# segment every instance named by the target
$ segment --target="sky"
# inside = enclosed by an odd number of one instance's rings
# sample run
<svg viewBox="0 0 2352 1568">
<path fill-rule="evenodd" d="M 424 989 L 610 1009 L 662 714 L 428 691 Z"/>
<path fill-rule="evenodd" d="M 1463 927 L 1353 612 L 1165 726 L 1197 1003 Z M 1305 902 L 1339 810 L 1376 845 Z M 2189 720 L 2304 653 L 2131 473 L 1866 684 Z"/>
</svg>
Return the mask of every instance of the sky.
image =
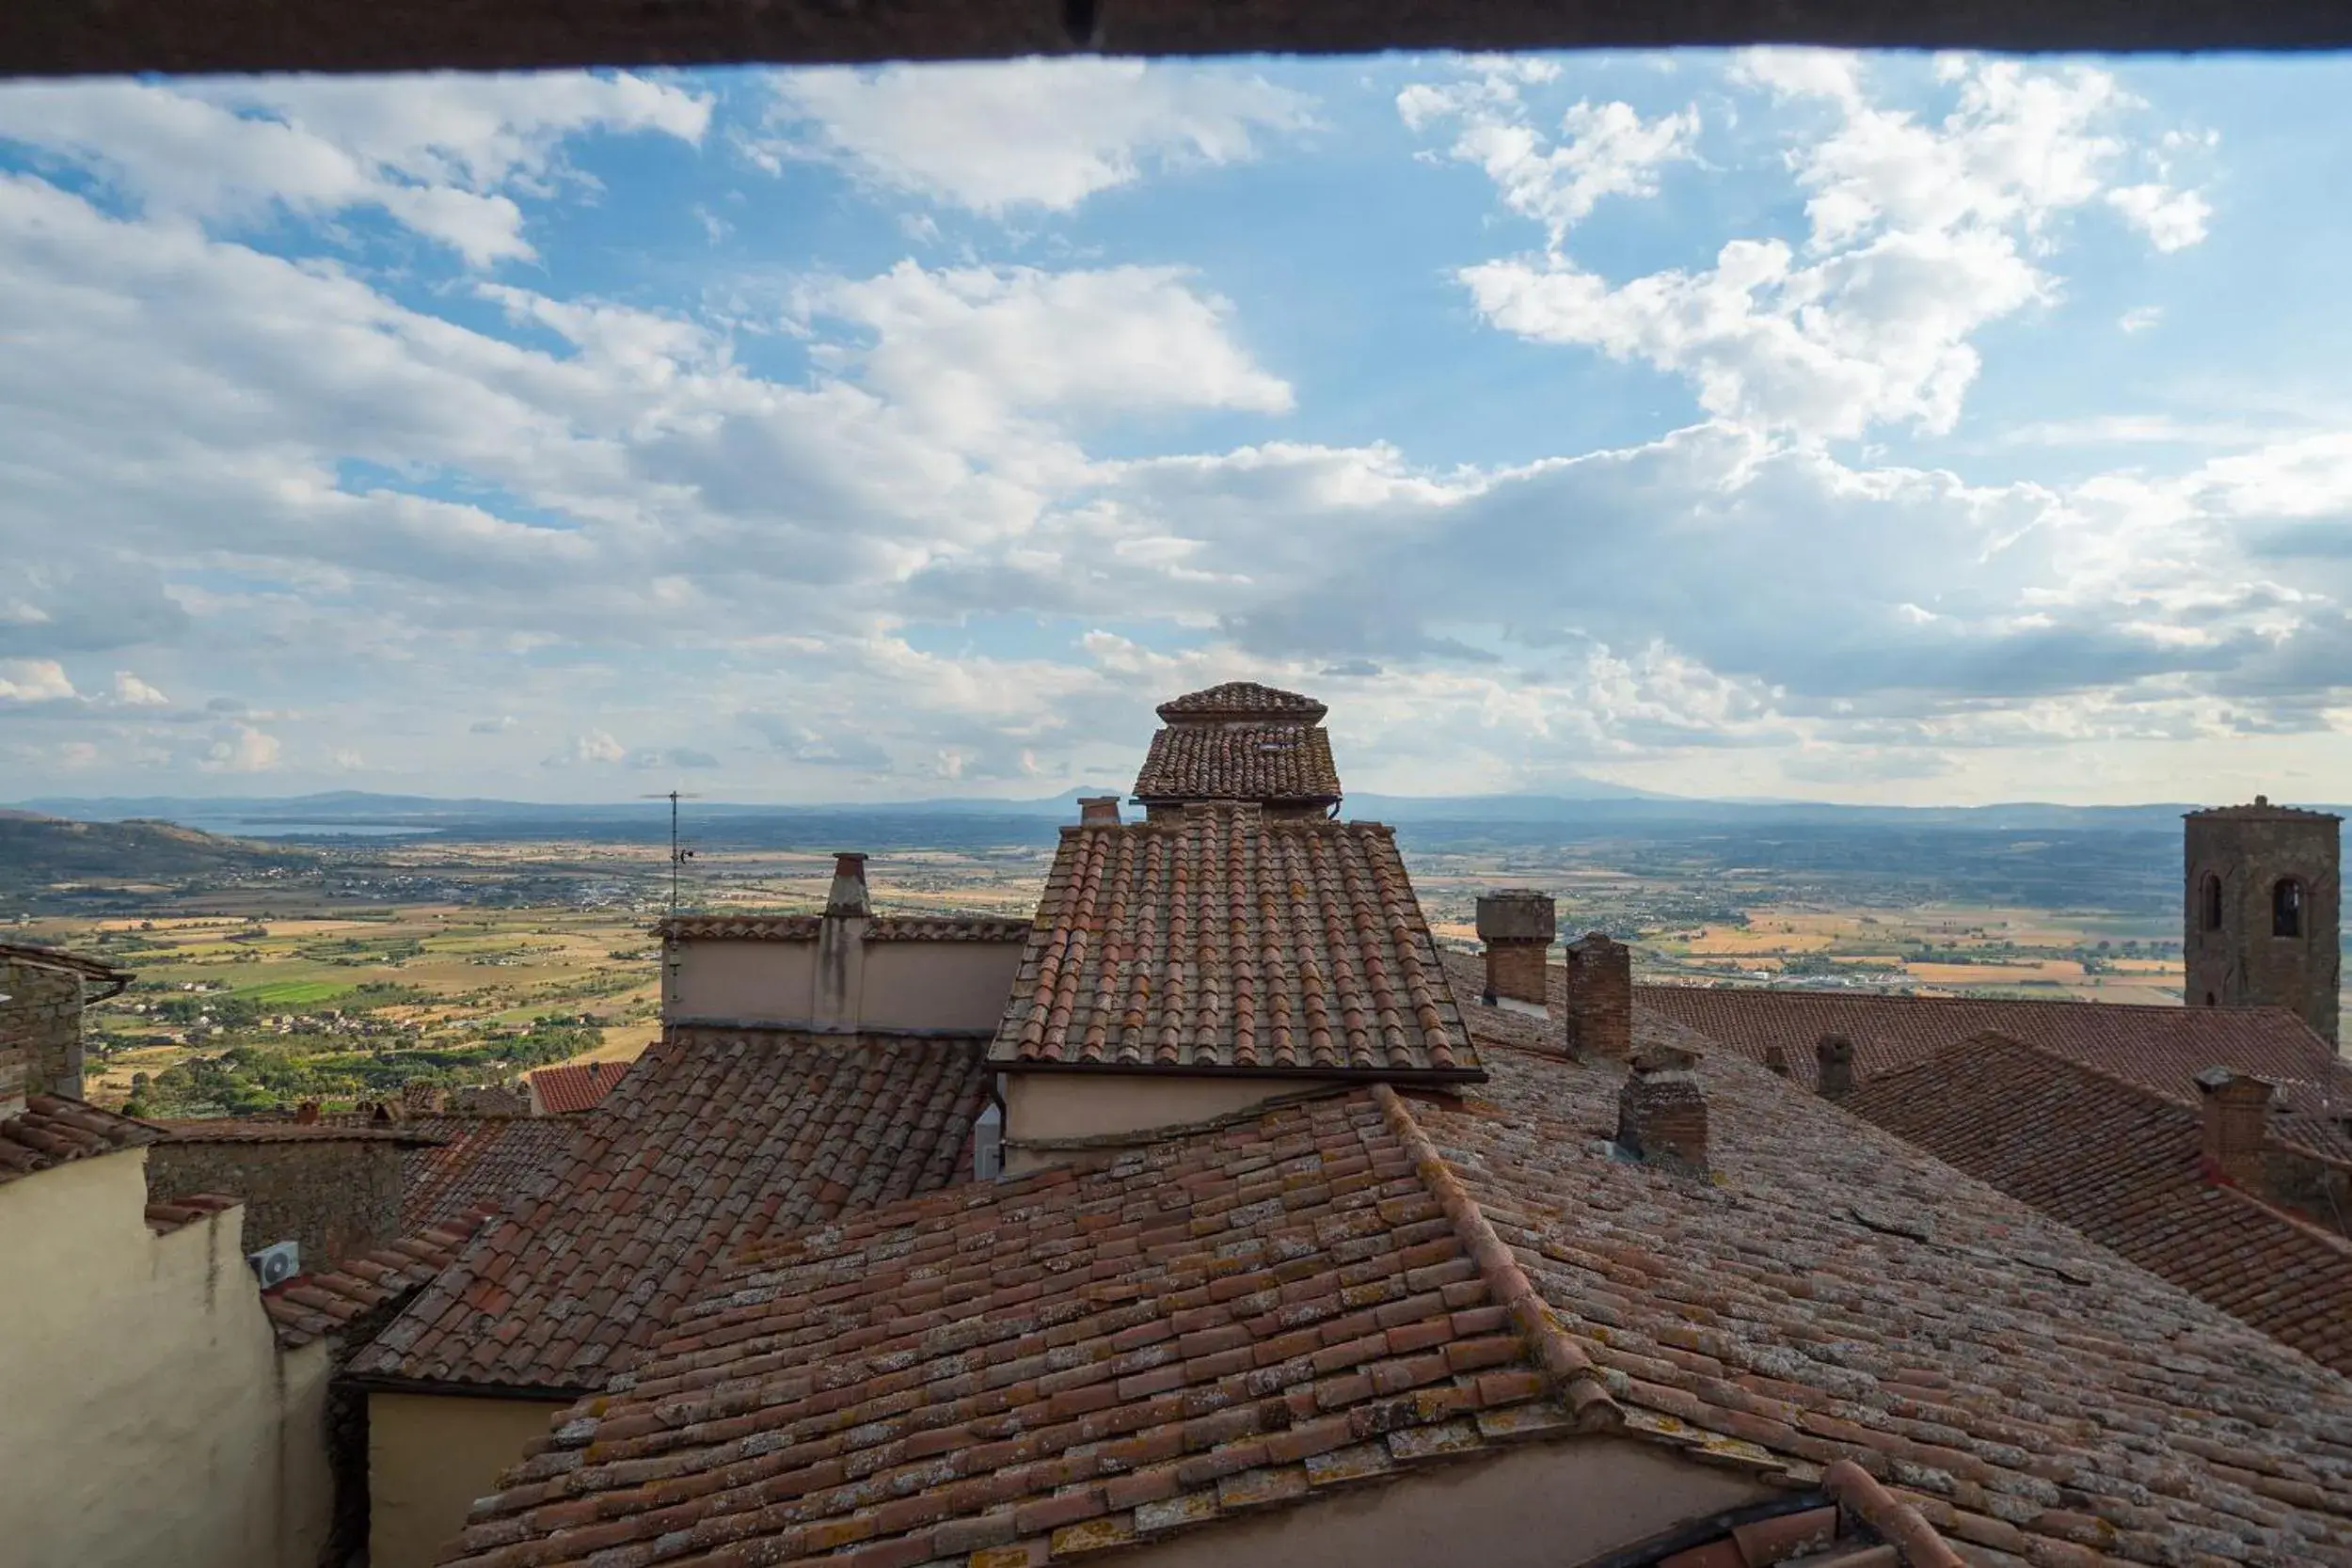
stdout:
<svg viewBox="0 0 2352 1568">
<path fill-rule="evenodd" d="M 744 802 L 1042 795 L 1129 784 L 1166 696 L 1250 678 L 1321 697 L 1350 788 L 1413 795 L 1556 791 L 1591 779 L 1680 794 L 1921 803 L 2352 798 L 2352 59 L 2051 60 L 1770 52 L 1150 63 L 1093 58 L 872 70 L 0 84 L 0 798 L 368 790 L 596 801 L 673 788 Z"/>
</svg>

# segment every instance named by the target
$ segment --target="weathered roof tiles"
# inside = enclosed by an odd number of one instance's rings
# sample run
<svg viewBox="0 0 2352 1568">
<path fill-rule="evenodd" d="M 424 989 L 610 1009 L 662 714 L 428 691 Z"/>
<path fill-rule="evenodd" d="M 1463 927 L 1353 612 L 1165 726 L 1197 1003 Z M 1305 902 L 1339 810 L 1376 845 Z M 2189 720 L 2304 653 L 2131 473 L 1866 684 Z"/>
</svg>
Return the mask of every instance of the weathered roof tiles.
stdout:
<svg viewBox="0 0 2352 1568">
<path fill-rule="evenodd" d="M 1296 724 L 1317 724 L 1328 714 L 1326 705 L 1302 694 L 1248 681 L 1224 683 L 1178 696 L 1159 705 L 1155 712 L 1168 723 L 1262 721 L 1279 721 Z"/>
<path fill-rule="evenodd" d="M 979 1054 L 971 1045 L 868 1037 L 814 1037 L 784 1031 L 678 1028 L 648 1049 L 600 1109 L 585 1117 L 564 1154 L 528 1179 L 520 1194 L 354 1363 L 359 1372 L 415 1383 L 566 1390 L 596 1389 L 629 1360 L 731 1248 L 764 1235 L 947 1184 L 966 1174 L 965 1146 L 987 1088 Z"/>
<path fill-rule="evenodd" d="M 1223 800 L 1307 806 L 1336 803 L 1343 794 L 1327 731 L 1297 725 L 1250 724 L 1216 728 L 1172 725 L 1156 733 L 1133 788 L 1134 798 L 1146 803 Z"/>
<path fill-rule="evenodd" d="M 1196 805 L 1163 822 L 1066 827 L 991 1060 L 1008 1067 L 1475 1077 L 1478 1066 L 1391 830 L 1375 824 L 1271 819 L 1254 806 Z"/>
</svg>

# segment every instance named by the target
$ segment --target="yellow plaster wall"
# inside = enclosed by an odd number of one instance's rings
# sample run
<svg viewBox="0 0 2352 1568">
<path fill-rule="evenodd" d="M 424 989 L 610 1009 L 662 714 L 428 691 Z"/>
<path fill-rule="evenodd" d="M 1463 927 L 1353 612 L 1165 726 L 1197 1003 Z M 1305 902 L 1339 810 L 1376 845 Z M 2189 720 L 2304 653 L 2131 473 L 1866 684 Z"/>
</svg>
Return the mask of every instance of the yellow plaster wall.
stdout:
<svg viewBox="0 0 2352 1568">
<path fill-rule="evenodd" d="M 860 1026 L 876 1031 L 942 1029 L 993 1031 L 1003 1017 L 1024 951 L 1024 942 L 869 942 L 865 946 L 860 1008 Z"/>
<path fill-rule="evenodd" d="M 178 1568 L 312 1568 L 326 1530 L 332 1494 L 322 1418 L 328 1365 L 324 1342 L 280 1354 L 242 1253 L 241 1211 L 231 1210 L 158 1237 L 147 1227 L 143 1149 L 87 1158 L 0 1185 L 0 1561 L 94 1568 L 167 1563 Z"/>
<path fill-rule="evenodd" d="M 371 1502 L 370 1568 L 428 1568 L 463 1528 L 472 1502 L 496 1491 L 500 1474 L 521 1460 L 529 1442 L 547 1433 L 564 1402 L 374 1391 L 368 1399 Z"/>
<path fill-rule="evenodd" d="M 816 942 L 698 940 L 675 942 L 669 958 L 675 966 L 665 989 L 664 1017 L 725 1019 L 754 1022 L 805 1022 L 813 1016 Z"/>
</svg>

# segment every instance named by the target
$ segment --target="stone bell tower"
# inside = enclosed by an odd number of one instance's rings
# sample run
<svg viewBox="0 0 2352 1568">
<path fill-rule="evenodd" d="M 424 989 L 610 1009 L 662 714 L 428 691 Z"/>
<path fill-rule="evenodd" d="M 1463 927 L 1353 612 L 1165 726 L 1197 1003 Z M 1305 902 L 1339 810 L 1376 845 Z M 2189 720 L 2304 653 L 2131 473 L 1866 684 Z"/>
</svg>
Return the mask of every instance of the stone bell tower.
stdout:
<svg viewBox="0 0 2352 1568">
<path fill-rule="evenodd" d="M 2331 1044 L 2337 1039 L 2340 956 L 2340 818 L 2328 814 L 2274 805 L 2259 795 L 2252 805 L 2202 810 L 2185 816 L 2185 1002 L 2194 1006 L 2280 1006 L 2295 1011 Z"/>
</svg>

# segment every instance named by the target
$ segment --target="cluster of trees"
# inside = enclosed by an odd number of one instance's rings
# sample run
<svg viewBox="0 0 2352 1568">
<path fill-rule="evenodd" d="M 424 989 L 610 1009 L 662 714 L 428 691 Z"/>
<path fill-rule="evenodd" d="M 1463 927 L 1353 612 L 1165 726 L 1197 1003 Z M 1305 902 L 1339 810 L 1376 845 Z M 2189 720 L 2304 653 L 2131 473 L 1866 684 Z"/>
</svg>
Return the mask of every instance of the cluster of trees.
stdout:
<svg viewBox="0 0 2352 1568">
<path fill-rule="evenodd" d="M 453 1087 L 491 1083 L 592 1050 L 604 1042 L 602 1027 L 545 1016 L 523 1027 L 496 1030 L 467 1045 L 309 1052 L 274 1045 L 236 1045 L 217 1055 L 196 1055 L 158 1073 L 135 1075 L 127 1110 L 133 1116 L 177 1117 L 257 1114 L 304 1101 L 354 1101 L 396 1096 L 407 1083 L 422 1081 Z"/>
</svg>

